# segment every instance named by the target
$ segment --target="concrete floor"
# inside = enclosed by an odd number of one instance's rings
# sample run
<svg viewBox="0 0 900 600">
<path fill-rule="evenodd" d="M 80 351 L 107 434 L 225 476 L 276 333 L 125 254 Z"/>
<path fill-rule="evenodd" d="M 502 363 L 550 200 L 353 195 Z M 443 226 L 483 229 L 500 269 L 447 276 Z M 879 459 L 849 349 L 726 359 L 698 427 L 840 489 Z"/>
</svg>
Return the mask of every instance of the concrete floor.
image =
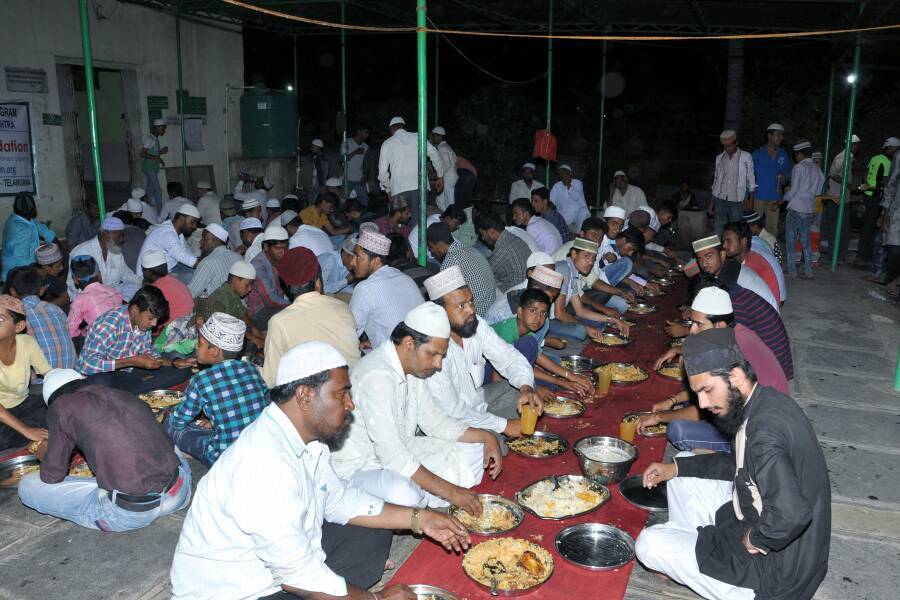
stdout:
<svg viewBox="0 0 900 600">
<path fill-rule="evenodd" d="M 789 280 L 789 300 L 783 312 L 791 336 L 797 373 L 792 392 L 811 418 L 830 466 L 833 495 L 833 536 L 829 574 L 816 597 L 822 600 L 894 600 L 900 587 L 900 489 L 896 464 L 900 449 L 900 394 L 892 391 L 893 372 L 900 340 L 900 307 L 868 295 L 873 290 L 883 294 L 883 288 L 861 282 L 862 272 L 842 267 L 836 274 L 817 270 L 813 281 Z M 161 600 L 169 597 L 168 571 L 184 513 L 162 519 L 146 529 L 125 534 L 102 534 L 32 512 L 21 505 L 14 491 L 0 490 L 0 599 L 73 599 L 114 598 L 141 600 Z M 656 598 L 697 598 L 692 593 L 636 566 L 625 598 L 632 600 Z M 417 544 L 411 536 L 396 536 L 392 555 L 399 565 Z M 195 463 L 195 479 L 206 470 Z"/>
</svg>

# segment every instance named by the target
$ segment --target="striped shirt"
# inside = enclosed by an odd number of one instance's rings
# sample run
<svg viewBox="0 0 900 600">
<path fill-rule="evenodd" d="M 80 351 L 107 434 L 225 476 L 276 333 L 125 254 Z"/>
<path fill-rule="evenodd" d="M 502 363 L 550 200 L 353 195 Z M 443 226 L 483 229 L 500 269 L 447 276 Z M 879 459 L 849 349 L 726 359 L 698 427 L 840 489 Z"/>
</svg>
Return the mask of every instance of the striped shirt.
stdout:
<svg viewBox="0 0 900 600">
<path fill-rule="evenodd" d="M 53 304 L 39 300 L 39 296 L 26 296 L 22 300 L 26 310 L 26 319 L 29 332 L 36 340 L 47 360 L 52 368 L 73 368 L 76 361 L 76 354 L 74 346 L 68 332 L 67 317 L 61 308 Z"/>
<path fill-rule="evenodd" d="M 474 303 L 479 316 L 485 315 L 497 298 L 497 284 L 490 266 L 486 258 L 479 252 L 456 241 L 450 245 L 441 265 L 441 272 L 455 265 L 459 266 L 463 273 L 464 278 L 472 293 Z"/>
<path fill-rule="evenodd" d="M 209 462 L 214 462 L 238 437 L 243 430 L 254 421 L 268 404 L 266 386 L 256 365 L 238 360 L 226 360 L 201 371 L 191 379 L 185 391 L 185 398 L 173 411 L 168 418 L 168 426 L 175 431 L 186 428 L 202 411 L 212 424 L 213 434 L 209 440 L 205 455 Z"/>
<path fill-rule="evenodd" d="M 559 231 L 563 243 L 573 240 L 573 235 L 564 218 L 555 208 L 549 207 L 546 213 L 542 217 L 551 224 Z"/>
<path fill-rule="evenodd" d="M 494 273 L 499 289 L 504 292 L 525 279 L 528 258 L 531 253 L 529 246 L 521 239 L 507 231 L 503 231 L 495 244 L 488 261 Z"/>
<path fill-rule="evenodd" d="M 727 288 L 732 301 L 735 322 L 743 325 L 758 335 L 769 348 L 778 360 L 788 380 L 793 379 L 794 369 L 788 334 L 780 316 L 770 304 L 757 294 L 738 285 L 734 284 Z"/>
<path fill-rule="evenodd" d="M 116 370 L 115 360 L 141 355 L 159 356 L 152 344 L 150 331 L 141 330 L 132 325 L 128 312 L 128 305 L 109 311 L 99 317 L 90 328 L 75 368 L 78 372 L 87 375 L 103 372 L 111 372 Z"/>
<path fill-rule="evenodd" d="M 382 266 L 368 277 L 355 285 L 349 306 L 356 322 L 356 332 L 358 336 L 365 332 L 373 348 L 380 345 L 389 338 L 396 325 L 403 321 L 409 311 L 424 302 L 418 286 L 413 279 L 396 268 L 389 266 Z"/>
<path fill-rule="evenodd" d="M 226 246 L 222 245 L 217 247 L 208 255 L 199 261 L 188 287 L 193 298 L 208 297 L 227 280 L 229 271 L 234 264 L 242 260 L 241 256 L 230 250 Z"/>
</svg>

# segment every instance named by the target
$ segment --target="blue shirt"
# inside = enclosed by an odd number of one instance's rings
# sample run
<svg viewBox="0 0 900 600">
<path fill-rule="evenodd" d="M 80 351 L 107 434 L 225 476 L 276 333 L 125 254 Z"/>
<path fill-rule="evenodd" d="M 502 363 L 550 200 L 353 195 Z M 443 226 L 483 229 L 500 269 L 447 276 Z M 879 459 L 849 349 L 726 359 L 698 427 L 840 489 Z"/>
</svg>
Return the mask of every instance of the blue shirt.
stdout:
<svg viewBox="0 0 900 600">
<path fill-rule="evenodd" d="M 778 173 L 783 175 L 782 185 L 789 181 L 792 166 L 788 154 L 783 148 L 779 147 L 773 159 L 770 155 L 765 145 L 752 152 L 752 157 L 757 187 L 755 191 L 754 199 L 764 201 L 780 201 L 782 197 L 781 186 L 778 185 Z"/>
<path fill-rule="evenodd" d="M 213 434 L 209 440 L 205 457 L 212 463 L 237 439 L 244 428 L 253 423 L 269 403 L 266 397 L 267 388 L 256 366 L 239 360 L 226 360 L 201 371 L 191 379 L 185 391 L 185 398 L 168 416 L 168 426 L 174 430 L 184 429 L 203 411 L 213 426 Z"/>
<path fill-rule="evenodd" d="M 2 279 L 5 280 L 9 271 L 16 267 L 29 265 L 34 263 L 36 250 L 42 242 L 51 242 L 56 238 L 55 233 L 45 225 L 33 219 L 27 220 L 13 212 L 6 221 L 3 232 L 2 251 Z"/>
<path fill-rule="evenodd" d="M 40 300 L 38 296 L 26 296 L 22 300 L 26 310 L 26 321 L 31 333 L 38 343 L 51 367 L 55 369 L 60 368 L 71 369 L 75 367 L 77 357 L 74 346 L 68 332 L 67 317 L 63 310 L 56 305 Z"/>
</svg>

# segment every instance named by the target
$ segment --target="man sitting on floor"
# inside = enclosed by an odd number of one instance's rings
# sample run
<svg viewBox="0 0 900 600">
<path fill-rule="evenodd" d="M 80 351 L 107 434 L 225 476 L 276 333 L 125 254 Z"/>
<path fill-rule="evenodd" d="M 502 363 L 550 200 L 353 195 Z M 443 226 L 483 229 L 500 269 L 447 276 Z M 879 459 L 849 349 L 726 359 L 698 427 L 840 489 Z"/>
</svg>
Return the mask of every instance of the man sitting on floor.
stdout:
<svg viewBox="0 0 900 600">
<path fill-rule="evenodd" d="M 471 427 L 485 429 L 512 437 L 521 436 L 521 421 L 518 417 L 518 410 L 526 403 L 536 407 L 540 414 L 543 405 L 534 388 L 533 370 L 524 356 L 500 338 L 482 318 L 477 316 L 471 292 L 459 267 L 454 266 L 426 280 L 425 284 L 430 298 L 447 312 L 451 328 L 451 341 L 442 370 L 427 379 L 436 402 L 447 414 Z M 484 370 L 486 359 L 507 380 L 482 386 L 484 382 Z"/>
<path fill-rule="evenodd" d="M 266 387 L 256 366 L 238 359 L 243 346 L 246 326 L 242 320 L 217 311 L 200 326 L 196 350 L 197 363 L 206 367 L 191 379 L 185 391 L 185 398 L 166 419 L 164 428 L 179 449 L 209 466 L 235 441 L 243 429 L 253 422 L 267 405 Z M 196 419 L 202 412 L 205 418 Z"/>
<path fill-rule="evenodd" d="M 23 476 L 18 489 L 19 497 L 26 506 L 45 514 L 71 521 L 83 527 L 109 532 L 121 532 L 145 527 L 155 520 L 188 506 L 191 493 L 191 471 L 186 459 L 179 459 L 148 406 L 129 392 L 98 385 L 71 369 L 56 369 L 46 375 L 42 393 L 48 408 L 47 417 L 49 437 L 37 447 L 36 454 L 41 461 L 40 472 Z M 68 476 L 74 448 L 82 452 L 94 477 Z"/>
<path fill-rule="evenodd" d="M 288 250 L 288 235 L 285 229 L 277 225 L 270 225 L 262 235 L 262 251 L 249 262 L 255 268 L 256 276 L 247 300 L 248 311 L 255 326 L 261 330 L 266 330 L 271 317 L 290 304 L 290 300 L 284 290 L 277 274 L 278 265 Z"/>
<path fill-rule="evenodd" d="M 209 299 L 220 303 L 225 313 L 242 320 L 247 326 L 245 337 L 259 348 L 263 348 L 265 341 L 265 334 L 254 325 L 248 314 L 247 308 L 243 301 L 249 294 L 256 277 L 255 267 L 251 263 L 244 261 L 238 261 L 230 267 L 226 281 L 210 295 Z"/>
<path fill-rule="evenodd" d="M 700 267 L 703 272 L 710 275 L 718 276 L 726 261 L 726 252 L 718 236 L 713 235 L 694 241 L 692 245 L 695 256 Z M 755 293 L 772 306 L 776 311 L 780 311 L 780 303 L 762 278 L 748 266 L 737 263 L 740 267 L 737 283 L 743 288 Z"/>
<path fill-rule="evenodd" d="M 416 507 L 445 507 L 451 504 L 462 507 L 473 514 L 480 514 L 480 501 L 470 489 L 481 482 L 485 468 L 490 467 L 490 477 L 495 480 L 502 467 L 501 451 L 496 438 L 491 432 L 470 427 L 448 416 L 436 404 L 425 380 L 441 369 L 449 344 L 450 326 L 445 310 L 430 301 L 412 309 L 394 329 L 389 339 L 363 358 L 351 371 L 355 407 L 348 437 L 340 449 L 332 453 L 332 463 L 337 474 L 351 484 L 394 504 Z M 416 435 L 419 428 L 426 435 Z"/>
<path fill-rule="evenodd" d="M 199 258 L 191 252 L 186 241 L 197 229 L 200 216 L 196 206 L 190 203 L 185 203 L 171 220 L 167 220 L 149 232 L 141 248 L 139 259 L 140 263 L 145 254 L 152 251 L 160 251 L 165 255 L 168 271 L 186 284 L 190 282 Z"/>
<path fill-rule="evenodd" d="M 163 326 L 176 319 L 183 317 L 192 313 L 194 309 L 194 299 L 185 283 L 169 273 L 165 255 L 159 251 L 152 251 L 144 254 L 141 259 L 141 266 L 144 286 L 153 286 L 161 291 L 167 302 L 169 309 L 168 318 L 158 323 Z"/>
<path fill-rule="evenodd" d="M 216 223 L 211 223 L 202 231 L 200 242 L 201 256 L 193 277 L 188 287 L 193 297 L 207 297 L 226 281 L 229 270 L 234 263 L 242 260 L 241 256 L 229 249 L 227 245 L 228 237 L 227 231 L 220 225 Z"/>
<path fill-rule="evenodd" d="M 636 557 L 649 569 L 660 571 L 704 597 L 714 599 L 743 599 L 762 598 L 804 600 L 812 598 L 827 572 L 831 526 L 831 493 L 828 471 L 821 448 L 808 418 L 792 398 L 759 384 L 736 343 L 733 329 L 712 329 L 684 339 L 685 368 L 691 388 L 697 393 L 700 407 L 715 414 L 715 425 L 735 442 L 735 453 L 678 454 L 673 464 L 653 463 L 643 471 L 643 484 L 651 488 L 667 480 L 669 522 L 643 530 L 636 543 Z"/>
<path fill-rule="evenodd" d="M 268 407 L 219 458 L 197 486 L 196 496 L 182 527 L 171 570 L 172 598 L 177 599 L 265 598 L 269 599 L 322 598 L 371 599 L 374 595 L 364 590 L 380 580 L 391 545 L 391 530 L 409 528 L 419 535 L 423 532 L 449 549 L 460 550 L 468 546 L 469 538 L 464 528 L 453 517 L 428 510 L 404 508 L 386 503 L 338 478 L 331 465 L 328 443 L 340 438 L 348 424 L 353 405 L 346 361 L 338 351 L 323 342 L 308 342 L 294 347 L 280 359 Z M 409 598 L 409 589 L 396 585 L 379 594 L 386 598 Z"/>
<path fill-rule="evenodd" d="M 7 278 L 7 290 L 10 295 L 21 300 L 26 312 L 28 333 L 33 336 L 38 343 L 51 368 L 73 368 L 77 358 L 75 348 L 69 335 L 66 315 L 60 307 L 40 299 L 41 277 L 32 265 L 10 269 Z"/>
<path fill-rule="evenodd" d="M 95 321 L 89 330 L 76 366 L 78 372 L 88 376 L 90 383 L 105 385 L 137 394 L 170 387 L 186 380 L 191 374 L 192 361 L 162 359 L 152 345 L 151 332 L 158 322 L 165 322 L 168 317 L 168 303 L 160 290 L 152 286 L 145 286 L 136 293 L 128 305 L 105 313 Z"/>
</svg>

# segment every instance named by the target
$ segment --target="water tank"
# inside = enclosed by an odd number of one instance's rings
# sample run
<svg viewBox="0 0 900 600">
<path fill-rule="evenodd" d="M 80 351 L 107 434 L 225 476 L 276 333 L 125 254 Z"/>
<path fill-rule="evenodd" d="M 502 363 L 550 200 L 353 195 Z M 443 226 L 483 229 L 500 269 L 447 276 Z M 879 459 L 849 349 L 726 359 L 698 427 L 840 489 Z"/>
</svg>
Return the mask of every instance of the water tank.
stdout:
<svg viewBox="0 0 900 600">
<path fill-rule="evenodd" d="M 246 91 L 241 97 L 240 104 L 242 147 L 242 155 L 246 158 L 271 158 L 296 156 L 297 99 L 294 93 L 257 87 Z"/>
</svg>

